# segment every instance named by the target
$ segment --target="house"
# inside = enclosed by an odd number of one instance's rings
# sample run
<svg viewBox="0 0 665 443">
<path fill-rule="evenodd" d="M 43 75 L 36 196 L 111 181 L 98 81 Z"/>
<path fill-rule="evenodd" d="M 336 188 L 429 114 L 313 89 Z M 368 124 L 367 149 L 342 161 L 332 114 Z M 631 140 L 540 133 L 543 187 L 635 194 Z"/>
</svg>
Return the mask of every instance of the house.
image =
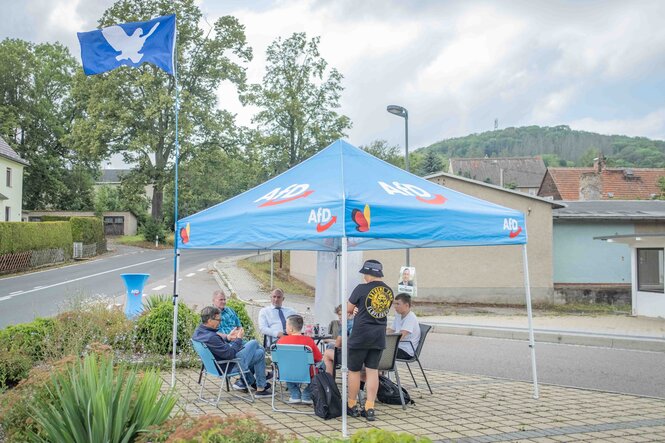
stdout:
<svg viewBox="0 0 665 443">
<path fill-rule="evenodd" d="M 21 221 L 22 213 L 23 171 L 25 166 L 29 166 L 29 163 L 23 159 L 0 137 L 0 221 Z"/>
<path fill-rule="evenodd" d="M 509 188 L 532 195 L 537 195 L 546 169 L 544 162 L 540 157 L 514 157 L 510 158 L 450 158 L 448 172 L 452 174 L 491 184 Z"/>
<path fill-rule="evenodd" d="M 102 169 L 102 175 L 98 181 L 96 181 L 94 187 L 96 191 L 104 186 L 119 187 L 123 177 L 131 172 L 131 169 Z M 149 204 L 146 212 L 151 212 L 151 200 L 152 198 L 154 185 L 149 184 L 144 187 L 145 195 L 148 199 Z"/>
<path fill-rule="evenodd" d="M 658 180 L 665 175 L 665 168 L 606 168 L 604 158 L 596 159 L 593 167 L 581 168 L 548 168 L 537 194 L 542 197 L 568 201 L 579 200 L 605 200 L 609 199 L 630 200 L 642 200 L 651 199 L 662 194 Z"/>
<path fill-rule="evenodd" d="M 525 304 L 523 268 L 523 248 L 519 246 L 502 246 L 496 247 L 435 248 L 410 249 L 411 265 L 417 269 L 417 300 L 443 302 L 517 304 Z M 534 196 L 457 175 L 440 172 L 424 178 L 454 190 L 523 212 L 527 223 L 529 268 L 532 299 L 536 302 L 564 302 L 557 299 L 553 290 L 552 261 L 552 210 L 564 205 Z M 405 251 L 401 250 L 363 251 L 364 259 L 378 258 L 384 266 L 385 281 L 395 288 L 400 275 L 400 267 L 404 265 Z M 316 253 L 305 251 L 290 251 L 291 274 L 311 285 L 316 286 Z"/>
<path fill-rule="evenodd" d="M 561 201 L 567 207 L 554 209 L 553 244 L 554 289 L 558 296 L 570 302 L 631 303 L 632 297 L 633 274 L 631 270 L 631 246 L 627 243 L 612 244 L 594 239 L 598 237 L 609 238 L 633 238 L 665 231 L 665 201 L 657 200 L 598 200 L 594 201 Z M 633 309 L 636 313 L 640 308 L 633 305 Z"/>
</svg>

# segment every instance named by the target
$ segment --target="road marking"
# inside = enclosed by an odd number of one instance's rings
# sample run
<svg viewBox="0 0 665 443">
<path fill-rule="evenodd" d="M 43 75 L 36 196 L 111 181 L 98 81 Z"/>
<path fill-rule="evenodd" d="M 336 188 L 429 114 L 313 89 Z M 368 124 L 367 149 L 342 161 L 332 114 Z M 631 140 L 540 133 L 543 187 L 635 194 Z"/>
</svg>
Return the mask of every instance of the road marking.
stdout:
<svg viewBox="0 0 665 443">
<path fill-rule="evenodd" d="M 19 294 L 23 292 L 23 290 L 19 290 L 21 291 L 16 291 L 9 294 L 11 296 Z"/>
<path fill-rule="evenodd" d="M 206 270 L 206 268 L 201 268 L 197 270 L 197 272 L 201 272 Z"/>
<path fill-rule="evenodd" d="M 185 276 L 187 277 L 191 277 L 196 275 L 196 273 L 190 273 Z"/>
<path fill-rule="evenodd" d="M 157 291 L 165 288 L 167 286 L 165 285 L 160 285 L 151 289 L 154 291 Z"/>
<path fill-rule="evenodd" d="M 34 289 L 22 292 L 22 294 L 26 294 L 40 290 L 59 286 L 71 283 L 106 274 L 129 268 L 146 264 L 166 259 L 164 257 L 155 259 L 126 266 L 105 271 L 74 279 L 45 286 L 34 288 Z M 10 295 L 5 297 L 0 298 L 0 301 L 4 301 L 10 299 L 14 297 L 19 294 L 14 295 Z"/>
<path fill-rule="evenodd" d="M 42 288 L 45 286 L 37 286 L 32 289 L 37 290 Z"/>
</svg>

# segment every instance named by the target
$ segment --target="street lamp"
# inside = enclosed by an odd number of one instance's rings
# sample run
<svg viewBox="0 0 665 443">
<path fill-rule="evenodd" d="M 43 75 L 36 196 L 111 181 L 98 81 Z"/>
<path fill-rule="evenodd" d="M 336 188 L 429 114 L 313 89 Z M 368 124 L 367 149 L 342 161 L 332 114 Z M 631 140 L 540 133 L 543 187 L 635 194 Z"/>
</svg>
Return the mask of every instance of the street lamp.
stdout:
<svg viewBox="0 0 665 443">
<path fill-rule="evenodd" d="M 405 124 L 405 170 L 409 173 L 409 166 L 408 133 L 408 113 L 407 109 L 401 106 L 395 105 L 387 105 L 387 111 L 392 114 L 404 118 Z M 406 266 L 409 267 L 410 265 L 410 252 L 408 248 L 406 250 Z"/>
</svg>

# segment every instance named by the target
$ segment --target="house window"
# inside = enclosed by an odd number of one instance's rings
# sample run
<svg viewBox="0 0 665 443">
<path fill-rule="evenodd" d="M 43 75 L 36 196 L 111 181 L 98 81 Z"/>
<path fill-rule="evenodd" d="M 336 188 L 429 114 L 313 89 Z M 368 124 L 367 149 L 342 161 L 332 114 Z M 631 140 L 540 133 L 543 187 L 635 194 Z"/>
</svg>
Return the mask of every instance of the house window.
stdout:
<svg viewBox="0 0 665 443">
<path fill-rule="evenodd" d="M 646 292 L 664 293 L 664 249 L 660 248 L 637 248 L 637 255 L 638 290 Z"/>
<path fill-rule="evenodd" d="M 10 221 L 11 211 L 10 207 L 5 207 L 5 221 Z"/>
<path fill-rule="evenodd" d="M 7 167 L 6 170 L 6 186 L 8 187 L 12 187 L 12 172 L 11 168 Z"/>
</svg>

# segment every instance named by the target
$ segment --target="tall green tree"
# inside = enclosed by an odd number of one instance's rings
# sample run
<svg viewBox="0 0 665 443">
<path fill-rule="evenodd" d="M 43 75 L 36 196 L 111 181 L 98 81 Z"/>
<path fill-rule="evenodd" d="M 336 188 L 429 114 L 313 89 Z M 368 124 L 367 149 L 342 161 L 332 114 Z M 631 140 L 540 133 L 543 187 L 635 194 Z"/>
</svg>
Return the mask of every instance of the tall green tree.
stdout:
<svg viewBox="0 0 665 443">
<path fill-rule="evenodd" d="M 444 164 L 443 160 L 440 155 L 433 151 L 434 150 L 429 150 L 425 155 L 418 171 L 419 175 L 423 176 L 443 171 L 444 169 Z"/>
<path fill-rule="evenodd" d="M 375 140 L 367 145 L 362 145 L 358 147 L 372 155 L 396 166 L 404 169 L 405 162 L 404 155 L 399 145 L 389 145 L 386 140 Z"/>
<path fill-rule="evenodd" d="M 163 219 L 164 187 L 173 180 L 174 152 L 174 117 L 175 79 L 152 65 L 145 64 L 138 68 L 122 67 L 110 72 L 91 77 L 78 76 L 74 90 L 75 98 L 84 106 L 85 118 L 75 120 L 71 137 L 73 143 L 80 150 L 104 159 L 114 153 L 121 153 L 126 162 L 137 165 L 135 170 L 144 180 L 144 184 L 153 184 L 152 217 L 157 220 Z M 234 17 L 226 16 L 219 18 L 210 29 L 201 29 L 202 15 L 194 0 L 120 0 L 104 12 L 99 22 L 100 27 L 117 23 L 146 20 L 157 16 L 176 13 L 178 33 L 177 48 L 177 66 L 180 95 L 179 122 L 179 138 L 182 161 L 190 158 L 203 150 L 228 149 L 230 154 L 235 147 L 220 143 L 229 129 L 229 113 L 217 107 L 217 90 L 222 82 L 228 81 L 240 88 L 244 88 L 246 77 L 244 64 L 252 59 L 251 49 L 247 45 L 243 26 Z"/>
<path fill-rule="evenodd" d="M 71 97 L 72 79 L 78 65 L 67 49 L 59 43 L 34 44 L 17 39 L 5 39 L 0 44 L 0 134 L 30 165 L 24 169 L 23 192 L 23 206 L 27 209 L 38 209 L 53 208 L 69 210 L 88 210 L 92 208 L 92 188 L 97 167 L 93 159 L 75 152 L 65 141 L 65 136 L 70 130 L 72 120 L 76 118 L 78 112 Z"/>
<path fill-rule="evenodd" d="M 243 103 L 257 106 L 261 109 L 252 120 L 258 126 L 259 134 L 258 143 L 265 148 L 273 174 L 278 173 L 300 162 L 317 152 L 336 139 L 342 137 L 351 126 L 349 118 L 337 113 L 341 93 L 343 89 L 341 82 L 343 77 L 335 68 L 328 68 L 328 64 L 319 51 L 320 38 L 316 37 L 309 40 L 305 33 L 295 33 L 287 39 L 278 38 L 267 49 L 267 70 L 261 85 L 252 85 L 245 94 L 241 95 Z"/>
</svg>

